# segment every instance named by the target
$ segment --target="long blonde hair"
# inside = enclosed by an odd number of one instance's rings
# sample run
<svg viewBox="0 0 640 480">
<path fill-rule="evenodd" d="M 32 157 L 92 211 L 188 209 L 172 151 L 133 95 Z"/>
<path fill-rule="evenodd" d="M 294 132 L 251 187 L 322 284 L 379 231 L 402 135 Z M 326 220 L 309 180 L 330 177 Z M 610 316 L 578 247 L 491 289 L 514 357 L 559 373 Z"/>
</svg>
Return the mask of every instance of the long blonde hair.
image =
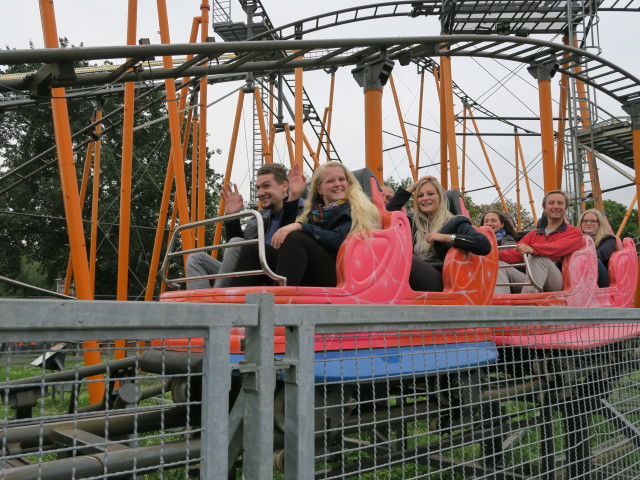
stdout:
<svg viewBox="0 0 640 480">
<path fill-rule="evenodd" d="M 312 210 L 320 205 L 324 203 L 323 198 L 319 195 L 318 190 L 324 177 L 325 169 L 332 167 L 338 167 L 342 168 L 347 179 L 348 187 L 346 194 L 346 198 L 350 205 L 352 222 L 351 228 L 349 234 L 362 233 L 367 233 L 376 228 L 379 228 L 381 223 L 379 211 L 363 191 L 358 181 L 351 171 L 342 164 L 334 161 L 330 161 L 318 166 L 314 172 L 312 177 L 308 195 L 302 211 L 296 221 L 301 222 L 306 222 Z"/>
<path fill-rule="evenodd" d="M 582 220 L 586 214 L 591 214 L 595 215 L 598 221 L 598 229 L 595 235 L 594 242 L 597 247 L 602 240 L 608 233 L 606 224 L 605 219 L 601 212 L 596 209 L 588 209 L 581 214 L 579 218 L 579 223 L 581 230 Z"/>
<path fill-rule="evenodd" d="M 449 210 L 449 203 L 445 193 L 440 183 L 436 180 L 432 178 L 426 178 L 418 183 L 414 192 L 413 206 L 414 224 L 414 233 L 415 245 L 414 252 L 419 255 L 427 253 L 433 246 L 426 241 L 426 234 L 434 232 L 438 232 L 453 216 Z M 418 195 L 422 187 L 428 183 L 433 184 L 439 197 L 440 201 L 439 206 L 432 220 L 428 219 L 427 215 L 421 212 L 418 206 Z"/>
</svg>

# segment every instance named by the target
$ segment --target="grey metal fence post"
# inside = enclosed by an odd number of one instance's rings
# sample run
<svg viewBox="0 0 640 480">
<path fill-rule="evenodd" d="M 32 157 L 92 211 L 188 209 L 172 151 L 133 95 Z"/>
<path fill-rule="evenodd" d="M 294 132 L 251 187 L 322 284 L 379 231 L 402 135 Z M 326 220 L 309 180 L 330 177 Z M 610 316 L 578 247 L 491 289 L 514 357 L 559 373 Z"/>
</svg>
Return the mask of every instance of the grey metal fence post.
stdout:
<svg viewBox="0 0 640 480">
<path fill-rule="evenodd" d="M 246 335 L 245 358 L 248 364 L 248 371 L 243 375 L 244 409 L 244 427 L 243 442 L 244 446 L 243 463 L 243 471 L 245 478 L 254 480 L 271 479 L 273 475 L 273 429 L 275 378 L 274 355 L 274 294 L 249 294 L 246 299 L 247 303 L 258 304 L 259 323 L 257 328 L 246 328 Z"/>
<path fill-rule="evenodd" d="M 231 373 L 227 357 L 222 364 L 220 360 L 220 352 L 227 352 L 229 348 L 228 335 L 220 335 L 220 328 L 210 327 L 208 337 L 205 344 L 205 357 L 203 362 L 202 415 L 202 426 L 201 479 L 228 478 L 228 463 L 227 452 L 228 448 L 229 406 L 229 397 Z"/>
<path fill-rule="evenodd" d="M 289 368 L 284 371 L 285 391 L 285 480 L 293 480 L 314 479 L 314 443 L 315 427 L 314 416 L 315 401 L 314 390 L 315 386 L 314 369 L 314 326 L 309 324 L 301 324 L 297 327 L 287 327 L 286 334 L 286 360 Z"/>
</svg>

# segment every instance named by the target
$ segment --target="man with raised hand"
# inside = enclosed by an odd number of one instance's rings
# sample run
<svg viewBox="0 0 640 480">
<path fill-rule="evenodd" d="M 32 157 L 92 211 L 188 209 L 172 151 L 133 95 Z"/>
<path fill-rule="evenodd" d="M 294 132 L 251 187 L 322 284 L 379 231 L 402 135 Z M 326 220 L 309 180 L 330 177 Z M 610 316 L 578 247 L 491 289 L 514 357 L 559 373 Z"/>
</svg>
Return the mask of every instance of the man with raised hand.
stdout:
<svg viewBox="0 0 640 480">
<path fill-rule="evenodd" d="M 546 226 L 532 231 L 527 234 L 519 241 L 514 250 L 504 250 L 499 252 L 500 265 L 523 263 L 523 254 L 529 254 L 530 275 L 538 285 L 542 285 L 545 292 L 550 292 L 562 290 L 563 286 L 562 282 L 561 263 L 564 257 L 579 249 L 582 243 L 582 233 L 580 229 L 567 224 L 565 216 L 569 201 L 568 196 L 564 191 L 555 190 L 545 193 L 542 204 L 548 222 Z M 524 283 L 528 281 L 527 276 L 514 267 L 499 268 L 497 283 Z M 494 294 L 500 294 L 511 293 L 510 286 L 496 286 Z M 522 288 L 522 293 L 538 293 L 537 289 L 531 285 Z M 521 287 L 513 287 L 515 292 Z"/>
<path fill-rule="evenodd" d="M 284 165 L 272 163 L 263 165 L 257 172 L 256 183 L 257 197 L 263 206 L 261 212 L 265 235 L 265 243 L 269 245 L 273 235 L 277 229 L 295 221 L 300 204 L 300 198 L 306 187 L 306 180 L 299 165 L 294 165 L 289 173 Z M 219 261 L 207 253 L 199 252 L 189 255 L 186 264 L 186 277 L 210 275 L 233 272 L 241 249 L 237 247 L 228 247 L 223 250 L 223 260 Z M 239 241 L 255 239 L 258 235 L 258 227 L 255 219 L 251 218 L 243 231 L 239 218 L 225 222 L 225 229 L 228 243 L 235 243 Z M 221 195 L 225 202 L 226 214 L 238 213 L 243 209 L 244 201 L 236 185 L 227 184 L 222 187 Z M 210 288 L 210 279 L 187 281 L 187 289 L 197 289 Z M 214 288 L 221 288 L 229 286 L 230 278 L 219 278 L 214 281 Z"/>
</svg>

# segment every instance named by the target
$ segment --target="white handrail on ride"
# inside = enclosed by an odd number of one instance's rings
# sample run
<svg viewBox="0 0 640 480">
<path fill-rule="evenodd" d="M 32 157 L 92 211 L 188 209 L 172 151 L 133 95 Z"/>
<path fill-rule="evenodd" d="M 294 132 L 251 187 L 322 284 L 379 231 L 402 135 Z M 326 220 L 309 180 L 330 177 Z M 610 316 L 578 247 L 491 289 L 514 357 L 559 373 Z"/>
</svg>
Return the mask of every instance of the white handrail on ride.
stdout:
<svg viewBox="0 0 640 480">
<path fill-rule="evenodd" d="M 532 276 L 529 263 L 529 254 L 523 254 L 523 262 L 519 263 L 503 265 L 499 265 L 498 268 L 521 267 L 525 267 L 525 273 L 530 282 L 520 282 L 508 283 L 496 283 L 496 286 L 532 286 L 540 292 L 544 291 L 543 290 L 543 286 L 538 285 Z M 510 245 L 498 246 L 498 250 L 505 250 L 514 249 L 518 246 L 514 244 Z"/>
<path fill-rule="evenodd" d="M 247 210 L 237 213 L 191 223 L 179 226 L 175 231 L 168 246 L 161 268 L 161 274 L 162 280 L 168 285 L 178 289 L 180 283 L 185 283 L 189 281 L 196 280 L 224 278 L 234 276 L 247 276 L 265 274 L 282 286 L 286 286 L 286 277 L 281 276 L 272 271 L 266 260 L 265 247 L 265 241 L 263 217 L 259 212 L 252 210 Z M 221 273 L 208 275 L 179 278 L 167 278 L 166 274 L 168 265 L 171 258 L 198 252 L 206 252 L 216 250 L 222 250 L 229 247 L 233 248 L 252 244 L 258 244 L 258 256 L 262 270 L 253 270 L 234 272 Z M 174 251 L 176 240 L 182 230 L 195 228 L 207 225 L 211 225 L 230 220 L 253 216 L 255 218 L 259 236 L 255 239 L 247 240 L 231 243 Z"/>
</svg>

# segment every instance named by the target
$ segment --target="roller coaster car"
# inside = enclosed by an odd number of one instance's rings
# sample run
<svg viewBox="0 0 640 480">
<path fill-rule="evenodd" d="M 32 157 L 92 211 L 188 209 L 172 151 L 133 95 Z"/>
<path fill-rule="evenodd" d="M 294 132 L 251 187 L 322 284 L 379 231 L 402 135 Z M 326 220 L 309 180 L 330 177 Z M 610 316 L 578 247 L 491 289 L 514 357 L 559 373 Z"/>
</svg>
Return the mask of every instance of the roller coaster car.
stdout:
<svg viewBox="0 0 640 480">
<path fill-rule="evenodd" d="M 497 253 L 495 235 L 485 226 L 479 230 L 488 237 L 494 247 L 488 256 L 477 256 L 451 247 L 443 263 L 444 292 L 415 292 L 408 285 L 412 254 L 412 244 L 410 224 L 406 216 L 400 212 L 388 212 L 384 210 L 381 193 L 376 180 L 372 176 L 366 180 L 371 186 L 371 197 L 381 212 L 382 228 L 374 231 L 367 237 L 356 235 L 347 237 L 340 249 L 337 258 L 337 287 L 277 286 L 215 288 L 196 290 L 181 290 L 162 294 L 161 301 L 185 301 L 223 303 L 244 303 L 247 293 L 268 292 L 275 294 L 275 303 L 282 304 L 401 304 L 424 305 L 429 304 L 452 305 L 463 305 L 468 304 L 485 305 L 490 303 L 497 274 Z"/>
<path fill-rule="evenodd" d="M 493 305 L 557 306 L 590 307 L 631 307 L 635 292 L 638 267 L 638 260 L 634 242 L 629 238 L 617 239 L 615 252 L 611 255 L 608 266 L 610 286 L 605 288 L 597 288 L 597 259 L 593 242 L 590 237 L 583 236 L 582 248 L 564 259 L 562 269 L 564 290 L 557 292 L 550 292 L 527 294 L 494 295 Z M 493 339 L 499 347 L 519 347 L 537 350 L 589 350 L 640 335 L 640 325 L 636 324 L 594 324 L 520 328 L 516 327 L 495 331 Z"/>
<path fill-rule="evenodd" d="M 559 306 L 584 307 L 630 307 L 635 293 L 638 265 L 637 254 L 632 239 L 626 239 L 622 242 L 617 238 L 616 251 L 611 255 L 608 268 L 610 280 L 610 286 L 605 288 L 597 288 L 597 258 L 593 240 L 587 236 L 583 236 L 581 248 L 564 258 L 562 265 L 563 290 L 554 292 L 527 293 L 521 294 L 502 294 L 493 296 L 493 305 Z"/>
<path fill-rule="evenodd" d="M 636 287 L 636 283 L 638 271 L 638 256 L 634 242 L 631 238 L 626 238 L 621 240 L 616 236 L 616 250 L 611 256 L 608 265 L 608 270 L 610 283 L 609 287 L 603 288 L 596 288 L 595 297 L 596 306 L 619 307 L 627 308 L 632 306 Z"/>
<path fill-rule="evenodd" d="M 273 293 L 277 304 L 345 304 L 462 305 L 485 305 L 490 303 L 497 274 L 497 250 L 495 236 L 489 228 L 481 226 L 480 231 L 488 237 L 493 246 L 492 251 L 487 256 L 479 256 L 454 248 L 449 249 L 443 264 L 444 292 L 415 292 L 410 287 L 408 281 L 411 266 L 412 250 L 411 228 L 406 215 L 401 212 L 389 212 L 384 209 L 381 191 L 371 171 L 355 172 L 381 213 L 382 228 L 373 231 L 369 237 L 357 235 L 347 237 L 339 251 L 337 259 L 337 287 L 276 286 L 216 288 L 167 292 L 161 295 L 161 302 L 245 303 L 245 294 L 266 292 Z M 459 337 L 449 332 L 446 343 L 457 341 L 478 341 L 487 337 L 476 332 L 459 331 Z M 415 343 L 412 334 L 406 338 L 394 340 L 393 344 L 399 346 Z M 384 334 L 380 345 L 389 346 Z M 443 335 L 434 343 L 445 343 Z M 353 347 L 360 343 L 354 339 Z"/>
</svg>

